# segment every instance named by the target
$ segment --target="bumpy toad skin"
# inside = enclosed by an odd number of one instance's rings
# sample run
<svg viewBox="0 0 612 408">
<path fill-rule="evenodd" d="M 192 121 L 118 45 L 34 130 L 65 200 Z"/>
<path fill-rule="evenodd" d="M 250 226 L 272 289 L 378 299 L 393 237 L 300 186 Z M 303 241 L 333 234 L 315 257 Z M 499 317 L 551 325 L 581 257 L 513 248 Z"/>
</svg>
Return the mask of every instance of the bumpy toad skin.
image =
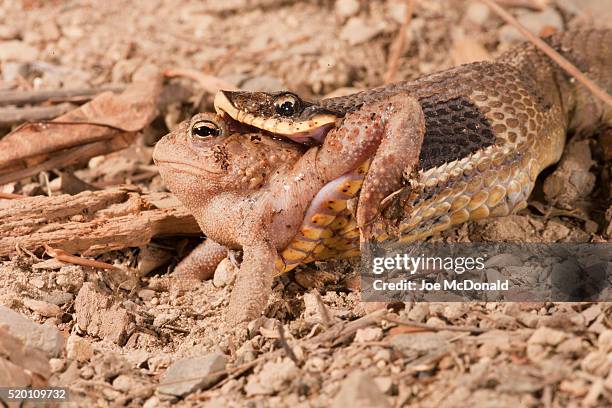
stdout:
<svg viewBox="0 0 612 408">
<path fill-rule="evenodd" d="M 156 145 L 153 157 L 167 186 L 195 217 L 202 230 L 211 241 L 189 257 L 184 272 L 196 270 L 199 258 L 208 269 L 222 254 L 221 246 L 243 250 L 243 259 L 231 297 L 227 320 L 234 323 L 255 318 L 262 312 L 269 295 L 279 251 L 285 248 L 299 230 L 309 206 L 319 191 L 327 184 L 360 166 L 383 144 L 394 146 L 407 134 L 406 121 L 393 118 L 413 116 L 422 121 L 420 109 L 414 112 L 416 101 L 403 97 L 379 103 L 354 115 L 356 123 L 330 132 L 322 146 L 311 148 L 305 152 L 298 146 L 256 134 L 230 134 L 221 118 L 211 114 L 200 114 L 181 124 Z M 203 123 L 218 127 L 219 135 L 199 136 L 194 130 Z M 397 116 L 398 109 L 406 114 Z M 362 126 L 367 118 L 369 125 Z"/>
</svg>

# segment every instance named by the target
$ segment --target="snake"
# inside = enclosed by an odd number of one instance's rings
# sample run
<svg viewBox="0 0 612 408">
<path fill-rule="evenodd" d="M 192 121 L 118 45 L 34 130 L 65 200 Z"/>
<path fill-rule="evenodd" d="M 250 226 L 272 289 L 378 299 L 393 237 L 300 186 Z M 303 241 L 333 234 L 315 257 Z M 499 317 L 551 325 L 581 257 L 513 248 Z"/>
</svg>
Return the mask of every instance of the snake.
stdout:
<svg viewBox="0 0 612 408">
<path fill-rule="evenodd" d="M 330 129 L 342 128 L 347 119 L 364 107 L 401 93 L 417 98 L 425 118 L 425 129 L 417 170 L 403 175 L 404 186 L 387 199 L 387 207 L 396 209 L 393 217 L 381 215 L 374 226 L 376 241 L 415 242 L 468 221 L 509 215 L 524 208 L 541 171 L 560 160 L 569 132 L 592 133 L 612 125 L 612 108 L 592 95 L 588 90 L 531 43 L 525 42 L 503 53 L 494 60 L 465 64 L 413 80 L 395 83 L 344 96 L 311 101 L 287 91 L 271 92 L 219 91 L 215 98 L 215 110 L 227 118 L 272 134 L 306 144 L 321 143 Z M 350 181 L 340 180 L 322 191 L 311 204 L 300 232 L 281 255 L 285 262 L 277 261 L 277 270 L 284 272 L 311 260 L 357 255 L 359 248 L 359 231 L 349 204 L 361 187 L 363 177 L 353 177 Z M 583 28 L 554 34 L 543 39 L 607 92 L 612 92 L 612 29 Z M 368 171 L 369 162 L 359 172 Z"/>
</svg>

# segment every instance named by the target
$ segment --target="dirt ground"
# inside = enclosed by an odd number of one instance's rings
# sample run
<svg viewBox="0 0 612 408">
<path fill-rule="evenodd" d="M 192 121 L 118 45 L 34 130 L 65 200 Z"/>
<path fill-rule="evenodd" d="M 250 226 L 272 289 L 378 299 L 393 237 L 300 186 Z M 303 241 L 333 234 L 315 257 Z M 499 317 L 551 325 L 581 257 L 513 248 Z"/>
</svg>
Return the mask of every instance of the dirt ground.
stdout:
<svg viewBox="0 0 612 408">
<path fill-rule="evenodd" d="M 182 295 L 164 289 L 166 276 L 197 239 L 187 237 L 159 238 L 146 247 L 107 252 L 96 259 L 124 268 L 118 272 L 66 264 L 26 251 L 0 261 L 0 306 L 0 380 L 20 375 L 19 365 L 37 373 L 40 384 L 69 387 L 72 401 L 61 406 L 175 406 L 452 407 L 603 407 L 612 405 L 612 305 L 607 303 L 413 303 L 395 311 L 398 317 L 440 329 L 430 330 L 398 325 L 367 315 L 352 285 L 356 264 L 337 262 L 311 264 L 278 279 L 265 316 L 250 323 L 246 332 L 227 326 L 223 321 L 235 270 L 231 261 L 224 261 L 212 279 Z M 381 85 L 388 67 L 389 50 L 406 15 L 406 1 L 320 0 L 226 0 L 78 1 L 0 0 L 0 90 L 59 89 L 129 83 L 136 69 L 150 62 L 164 69 L 195 69 L 247 90 L 290 89 L 310 98 Z M 601 145 L 610 135 L 577 135 L 563 160 L 580 165 L 542 175 L 527 209 L 507 218 L 471 223 L 443 235 L 442 239 L 465 242 L 487 240 L 607 242 L 612 238 L 611 176 L 612 154 Z M 478 1 L 417 0 L 395 80 L 410 79 L 469 61 L 493 58 L 523 38 Z M 166 191 L 150 159 L 154 143 L 177 123 L 195 112 L 212 109 L 212 95 L 190 79 L 167 79 L 160 114 L 130 148 L 91 160 L 72 169 L 75 177 L 95 188 L 129 184 L 143 192 Z M 612 8 L 609 0 L 556 0 L 541 11 L 516 6 L 510 11 L 536 35 L 590 23 L 610 27 Z M 60 194 L 78 182 L 52 171 L 0 187 L 1 192 L 28 195 Z M 20 339 L 44 352 L 25 349 L 41 368 L 37 371 L 6 356 L 8 338 Z M 551 203 L 541 184 L 548 178 L 570 196 Z M 8 308 L 25 316 L 34 326 L 9 313 Z"/>
</svg>

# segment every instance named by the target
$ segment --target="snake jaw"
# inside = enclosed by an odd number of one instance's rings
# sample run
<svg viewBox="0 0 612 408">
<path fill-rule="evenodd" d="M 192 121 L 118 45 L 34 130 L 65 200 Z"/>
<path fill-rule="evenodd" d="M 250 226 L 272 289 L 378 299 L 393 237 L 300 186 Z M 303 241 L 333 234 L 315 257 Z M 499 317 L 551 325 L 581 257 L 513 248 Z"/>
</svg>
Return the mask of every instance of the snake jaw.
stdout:
<svg viewBox="0 0 612 408">
<path fill-rule="evenodd" d="M 271 101 L 266 98 L 269 94 L 261 93 L 250 93 L 249 104 L 241 107 L 236 106 L 236 100 L 241 92 L 218 91 L 213 102 L 217 114 L 228 116 L 235 121 L 260 129 L 278 136 L 284 137 L 298 143 L 307 144 L 322 144 L 328 131 L 335 127 L 338 116 L 326 111 L 319 111 L 307 108 L 303 111 L 307 113 L 304 118 L 285 117 L 272 113 Z M 253 96 L 258 94 L 263 96 L 257 101 Z"/>
</svg>

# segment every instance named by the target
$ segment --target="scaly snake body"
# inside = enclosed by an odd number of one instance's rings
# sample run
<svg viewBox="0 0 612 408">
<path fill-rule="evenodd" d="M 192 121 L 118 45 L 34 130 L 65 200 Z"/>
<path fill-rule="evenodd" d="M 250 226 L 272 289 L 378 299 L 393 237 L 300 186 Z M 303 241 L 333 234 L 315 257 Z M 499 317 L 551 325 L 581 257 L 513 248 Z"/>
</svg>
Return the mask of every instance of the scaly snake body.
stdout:
<svg viewBox="0 0 612 408">
<path fill-rule="evenodd" d="M 342 97 L 325 99 L 307 105 L 299 118 L 282 118 L 260 109 L 262 104 L 236 104 L 237 99 L 246 100 L 256 94 L 228 93 L 231 106 L 225 100 L 221 110 L 236 119 L 269 131 L 291 136 L 289 129 L 329 126 L 331 118 L 342 118 L 364 105 L 404 91 L 418 99 L 425 116 L 426 129 L 420 155 L 418 174 L 405 174 L 407 186 L 393 197 L 384 216 L 379 218 L 375 226 L 376 240 L 398 239 L 405 242 L 413 242 L 466 221 L 506 215 L 525 207 L 537 177 L 542 170 L 560 159 L 568 130 L 592 130 L 599 126 L 612 126 L 612 107 L 603 104 L 530 43 L 525 43 L 503 54 L 494 61 L 468 64 L 406 82 L 402 82 Z M 277 263 L 277 269 L 282 272 L 308 261 L 355 254 L 358 247 L 358 234 L 346 204 L 348 199 L 336 189 L 330 188 L 321 192 L 309 210 L 302 228 L 312 228 L 311 215 L 327 214 L 325 224 L 316 226 L 319 231 L 305 250 L 300 237 L 301 232 L 282 254 L 285 264 Z M 557 34 L 545 39 L 548 43 L 608 92 L 612 92 L 612 30 L 583 29 Z M 333 217 L 322 203 L 333 204 Z"/>
</svg>

